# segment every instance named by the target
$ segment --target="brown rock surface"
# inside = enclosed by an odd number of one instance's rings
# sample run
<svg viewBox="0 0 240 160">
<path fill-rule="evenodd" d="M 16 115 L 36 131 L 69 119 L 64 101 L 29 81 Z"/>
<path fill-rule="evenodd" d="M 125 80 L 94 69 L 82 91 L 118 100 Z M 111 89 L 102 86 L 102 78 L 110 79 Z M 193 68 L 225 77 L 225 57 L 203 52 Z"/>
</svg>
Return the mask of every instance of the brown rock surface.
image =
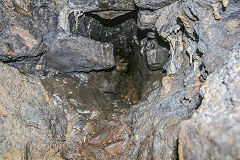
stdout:
<svg viewBox="0 0 240 160">
<path fill-rule="evenodd" d="M 66 120 L 63 111 L 54 103 L 54 99 L 50 99 L 46 91 L 40 82 L 38 78 L 28 77 L 20 73 L 16 69 L 4 64 L 0 63 L 0 117 L 0 159 L 51 159 L 59 157 L 58 149 L 64 137 L 66 130 Z"/>
</svg>

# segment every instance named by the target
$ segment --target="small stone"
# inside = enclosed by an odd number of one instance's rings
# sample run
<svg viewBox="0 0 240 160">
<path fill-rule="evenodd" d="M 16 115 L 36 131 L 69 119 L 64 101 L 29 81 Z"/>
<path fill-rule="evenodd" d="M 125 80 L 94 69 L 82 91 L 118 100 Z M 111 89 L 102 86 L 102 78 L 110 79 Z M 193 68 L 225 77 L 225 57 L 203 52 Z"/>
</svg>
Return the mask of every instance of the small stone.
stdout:
<svg viewBox="0 0 240 160">
<path fill-rule="evenodd" d="M 168 58 L 168 50 L 164 48 L 157 48 L 159 49 L 154 49 L 147 51 L 147 57 L 148 67 L 152 70 L 157 70 L 162 69 L 165 63 L 167 62 Z"/>
<path fill-rule="evenodd" d="M 99 145 L 104 143 L 109 136 L 110 134 L 110 132 L 108 131 L 105 132 L 95 137 L 91 140 L 90 141 L 91 144 Z"/>
</svg>

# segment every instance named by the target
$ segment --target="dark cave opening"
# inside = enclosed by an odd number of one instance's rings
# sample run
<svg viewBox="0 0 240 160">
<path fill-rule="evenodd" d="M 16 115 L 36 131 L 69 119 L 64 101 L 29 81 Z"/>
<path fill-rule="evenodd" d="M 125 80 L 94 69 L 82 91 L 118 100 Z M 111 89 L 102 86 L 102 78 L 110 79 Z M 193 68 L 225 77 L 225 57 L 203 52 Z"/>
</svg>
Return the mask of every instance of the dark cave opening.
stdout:
<svg viewBox="0 0 240 160">
<path fill-rule="evenodd" d="M 103 18 L 95 12 L 91 13 L 86 13 L 76 19 L 76 18 L 73 12 L 68 17 L 70 29 L 71 34 L 75 36 L 81 36 L 95 40 L 104 43 L 113 43 L 113 51 L 115 59 L 115 66 L 112 70 L 116 70 L 119 74 L 118 94 L 125 99 L 131 102 L 131 104 L 136 104 L 141 98 L 144 93 L 145 84 L 152 83 L 152 81 L 159 80 L 165 75 L 165 71 L 163 68 L 164 64 L 168 61 L 169 55 L 168 53 L 170 48 L 168 43 L 154 31 L 150 30 L 140 30 L 137 25 L 138 11 L 132 11 L 112 19 Z"/>
</svg>

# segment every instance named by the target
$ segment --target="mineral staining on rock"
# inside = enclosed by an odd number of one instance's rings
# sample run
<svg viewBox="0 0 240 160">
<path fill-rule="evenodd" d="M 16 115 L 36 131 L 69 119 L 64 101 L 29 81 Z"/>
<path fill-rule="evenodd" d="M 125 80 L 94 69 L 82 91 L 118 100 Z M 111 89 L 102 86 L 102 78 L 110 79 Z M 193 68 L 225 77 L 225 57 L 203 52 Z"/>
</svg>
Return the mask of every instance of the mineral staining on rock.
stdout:
<svg viewBox="0 0 240 160">
<path fill-rule="evenodd" d="M 10 0 L 0 2 L 0 135 L 0 159 L 47 159 L 95 159 L 104 160 L 117 159 L 134 160 L 161 159 L 165 160 L 174 159 L 240 159 L 239 150 L 240 139 L 239 126 L 239 90 L 240 77 L 239 72 L 240 2 L 232 0 L 185 0 L 181 1 L 171 0 L 70 0 L 66 1 L 60 0 L 46 1 Z"/>
<path fill-rule="evenodd" d="M 37 77 L 28 77 L 19 73 L 16 69 L 1 63 L 0 68 L 1 75 L 0 80 L 0 113 L 1 129 L 0 134 L 1 140 L 0 155 L 0 159 L 23 159 L 27 157 L 30 159 L 53 159 L 61 156 L 57 152 L 66 132 L 66 120 L 63 112 L 57 104 L 55 99 L 50 98 L 47 92 Z"/>
</svg>

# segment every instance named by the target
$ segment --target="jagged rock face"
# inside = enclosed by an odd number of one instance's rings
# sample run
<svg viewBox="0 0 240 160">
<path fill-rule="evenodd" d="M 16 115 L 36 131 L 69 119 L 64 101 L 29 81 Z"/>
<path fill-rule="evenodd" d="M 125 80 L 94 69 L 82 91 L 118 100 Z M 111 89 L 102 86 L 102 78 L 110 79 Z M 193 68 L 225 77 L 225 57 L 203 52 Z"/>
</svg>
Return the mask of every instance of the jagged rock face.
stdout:
<svg viewBox="0 0 240 160">
<path fill-rule="evenodd" d="M 227 58 L 230 52 L 231 51 L 238 46 L 240 37 L 239 30 L 239 25 L 238 25 L 240 17 L 239 16 L 239 2 L 235 1 L 214 1 L 207 5 L 204 1 L 199 1 L 195 3 L 188 1 L 183 8 L 183 16 L 180 17 L 185 27 L 187 32 L 192 37 L 196 36 L 197 47 L 196 49 L 203 54 L 203 59 L 205 67 L 206 65 L 206 70 L 210 73 L 218 69 L 222 68 L 222 64 Z M 193 54 L 193 60 L 196 60 L 196 55 Z M 207 9 L 204 13 L 202 10 L 206 8 Z"/>
<path fill-rule="evenodd" d="M 1 74 L 0 79 L 0 145 L 0 159 L 49 159 L 58 158 L 61 156 L 57 153 L 66 133 L 67 122 L 63 110 L 57 105 L 56 100 L 49 98 L 48 94 L 38 78 L 28 77 L 19 73 L 16 69 L 1 63 L 0 66 L 0 70 Z"/>
<path fill-rule="evenodd" d="M 1 38 L 0 45 L 1 49 L 0 56 L 2 61 L 9 61 L 19 59 L 26 57 L 32 57 L 37 56 L 43 52 L 44 50 L 44 43 L 42 43 L 42 38 L 40 32 L 41 34 L 39 23 L 35 23 L 35 26 L 32 25 L 34 22 L 30 15 L 26 15 L 22 16 L 17 12 L 23 12 L 21 9 L 20 11 L 17 9 L 14 11 L 11 5 L 7 3 L 0 3 L 1 7 L 0 16 L 1 14 L 1 35 L 0 33 Z M 25 11 L 24 13 L 21 14 L 25 14 Z"/>
<path fill-rule="evenodd" d="M 229 56 L 231 57 L 221 70 L 216 71 L 208 77 L 205 83 L 201 88 L 203 99 L 201 105 L 197 111 L 190 120 L 184 121 L 181 125 L 181 132 L 179 138 L 179 151 L 180 159 L 239 159 L 240 156 L 239 151 L 240 136 L 239 124 L 239 111 L 240 103 L 239 98 L 240 90 L 239 86 L 240 78 L 239 80 L 240 75 L 239 64 L 240 50 L 232 52 Z"/>
<path fill-rule="evenodd" d="M 135 4 L 141 8 L 150 9 L 157 9 L 165 7 L 177 1 L 178 0 L 135 0 Z"/>
<path fill-rule="evenodd" d="M 94 7 L 98 8 L 94 11 L 111 10 L 117 10 L 115 11 L 122 10 L 133 10 L 135 9 L 134 5 L 133 0 L 125 1 L 127 0 L 103 0 L 105 1 L 99 0 L 70 0 L 69 3 L 69 5 L 73 5 L 82 8 L 88 8 L 86 7 L 92 8 Z M 95 9 L 90 9 L 93 10 Z"/>
<path fill-rule="evenodd" d="M 199 74 L 194 74 L 188 77 L 189 79 L 184 82 L 189 84 L 188 85 L 184 84 L 183 75 L 175 75 L 167 76 L 163 77 L 162 82 L 162 87 L 161 85 L 148 96 L 146 100 L 133 107 L 131 111 L 130 118 L 132 117 L 133 129 L 134 137 L 134 141 L 136 145 L 133 150 L 132 159 L 146 159 L 146 156 L 151 157 L 154 159 L 176 159 L 177 136 L 179 132 L 179 126 L 181 121 L 189 115 L 194 108 L 196 108 L 199 101 L 198 91 L 197 91 L 200 86 L 199 78 L 200 74 Z M 152 143 L 152 150 L 148 150 L 144 151 L 140 148 L 145 148 L 145 142 Z M 188 89 L 184 88 L 189 85 L 193 85 L 196 89 L 195 91 Z M 152 135 L 152 139 L 147 138 L 148 134 Z M 190 93 L 191 97 L 186 96 Z M 173 127 L 167 127 L 168 125 Z M 144 152 L 145 156 L 142 155 Z M 190 79 L 195 79 L 191 81 Z"/>
<path fill-rule="evenodd" d="M 105 1 L 99 0 L 95 0 L 87 1 L 89 0 L 83 1 L 84 0 L 78 1 L 80 0 L 71 0 L 67 5 L 72 8 L 74 8 L 80 11 L 86 12 L 91 11 L 92 11 L 91 13 L 95 14 L 105 19 L 113 19 L 117 17 L 121 16 L 135 10 L 135 5 L 133 1 L 134 0 L 125 1 L 127 0 L 109 0 Z"/>
<path fill-rule="evenodd" d="M 136 145 L 133 150 L 132 159 L 174 159 L 174 149 L 176 148 L 178 136 L 179 130 L 179 125 L 184 118 L 191 116 L 191 112 L 201 104 L 201 98 L 199 94 L 199 88 L 205 80 L 206 75 L 214 71 L 218 72 L 225 62 L 232 62 L 228 58 L 232 49 L 238 46 L 237 38 L 239 41 L 239 25 L 234 25 L 239 23 L 239 16 L 237 16 L 239 11 L 239 2 L 232 1 L 226 2 L 227 1 L 220 2 L 218 1 L 210 2 L 200 1 L 194 1 L 176 2 L 164 8 L 153 11 L 141 11 L 139 21 L 140 27 L 152 29 L 154 25 L 159 34 L 169 42 L 170 46 L 170 55 L 168 63 L 164 65 L 169 77 L 164 77 L 162 81 L 162 89 L 158 89 L 152 92 L 146 100 L 135 106 L 131 110 L 133 126 L 133 131 L 135 136 L 134 141 Z M 216 138 L 213 144 L 208 138 L 208 134 L 212 131 L 218 129 L 217 125 L 210 130 L 209 124 L 214 124 L 213 118 L 208 124 L 204 116 L 198 123 L 198 117 L 198 116 L 191 121 L 183 123 L 181 136 L 182 138 L 180 148 L 180 158 L 185 159 L 208 159 L 214 157 L 221 160 L 221 154 L 217 155 L 221 152 L 216 152 L 217 149 L 224 150 L 217 142 L 218 136 L 209 138 Z M 156 125 L 167 118 L 177 118 L 178 120 L 174 126 L 178 126 L 173 135 L 170 134 L 171 139 L 175 139 L 175 143 L 170 143 L 170 139 L 165 140 L 166 144 L 170 144 L 167 152 L 164 147 L 159 147 L 161 142 L 155 143 L 154 140 L 168 133 L 172 133 L 167 128 L 163 130 Z M 229 155 L 225 152 L 225 158 L 230 157 L 239 158 L 236 154 L 233 156 L 230 150 L 234 151 L 234 149 L 228 149 Z M 152 18 L 153 21 L 146 21 L 144 12 L 146 12 L 147 16 Z M 198 125 L 203 126 L 203 130 L 198 135 Z M 218 99 L 216 103 L 225 102 L 226 99 L 222 100 L 214 96 Z M 171 78 L 171 75 L 176 75 L 177 79 Z M 192 127 L 191 125 L 193 121 L 197 121 Z M 211 148 L 213 153 L 206 151 Z M 231 94 L 240 92 L 235 90 Z M 223 97 L 228 96 L 228 92 L 226 95 L 221 94 Z M 226 8 L 221 12 L 222 6 Z M 156 153 L 163 153 L 156 156 Z M 214 89 L 209 86 L 209 90 Z M 232 137 L 226 133 L 229 138 Z M 214 79 L 211 84 L 215 83 Z M 193 126 L 194 130 L 190 130 Z M 201 149 L 200 145 L 204 145 Z M 226 41 L 227 38 L 231 41 Z M 212 147 L 215 144 L 216 148 Z M 220 14 L 221 18 L 217 16 Z M 182 76 L 185 78 L 180 78 Z"/>
<path fill-rule="evenodd" d="M 27 1 L 10 1 L 6 3 L 1 3 L 1 34 L 0 49 L 1 47 L 0 57 L 2 61 L 12 63 L 12 65 L 18 68 L 23 72 L 32 73 L 37 64 L 39 69 L 38 61 L 40 60 L 41 55 L 47 52 L 46 50 L 50 50 L 47 57 L 54 57 L 55 50 L 64 51 L 66 47 L 57 46 L 57 41 L 55 45 L 52 45 L 56 41 L 51 38 L 59 36 L 62 37 L 69 36 L 70 30 L 70 22 L 68 18 L 70 14 L 74 13 L 75 23 L 74 28 L 83 28 L 81 25 L 81 18 L 85 16 L 85 12 L 94 11 L 94 14 L 99 13 L 95 11 L 104 11 L 115 10 L 120 12 L 125 11 L 131 11 L 135 9 L 133 1 L 111 1 L 107 2 L 89 1 L 72 1 L 66 2 L 60 1 L 56 1 L 56 6 L 53 2 L 47 1 L 33 1 L 35 2 Z M 85 47 L 77 47 L 74 58 L 68 60 L 75 60 L 74 64 L 77 63 L 74 68 L 73 62 L 71 61 L 72 68 L 66 67 L 70 62 L 66 62 L 65 69 L 62 64 L 60 56 L 58 62 L 55 66 L 50 66 L 63 72 L 99 70 L 110 68 L 114 66 L 114 63 L 111 44 L 102 44 L 82 38 L 82 40 L 71 39 L 76 43 L 80 43 L 86 41 L 85 44 L 92 44 L 94 47 L 83 45 Z M 89 59 L 82 62 L 77 62 L 80 57 L 76 54 L 80 51 L 90 56 L 85 50 L 89 47 L 94 49 L 88 53 L 96 53 L 90 60 L 94 63 L 89 63 Z M 98 53 L 103 53 L 102 57 L 105 62 L 97 64 L 92 61 L 94 58 L 98 60 Z M 120 41 L 117 46 L 121 45 L 126 46 L 126 44 L 118 39 L 114 42 Z M 89 37 L 99 40 L 99 38 L 94 38 L 92 31 L 87 30 L 91 32 Z M 113 29 L 108 31 L 116 34 Z M 103 56 L 105 53 L 109 53 L 107 57 Z M 115 41 L 111 37 L 108 41 Z M 91 24 L 88 21 L 85 27 Z M 63 29 L 64 32 L 59 32 L 57 31 Z M 127 25 L 131 25 L 134 21 L 127 24 Z M 49 64 L 52 59 L 48 58 Z M 83 6 L 87 4 L 87 9 Z M 115 32 L 121 33 L 120 32 L 115 29 Z M 129 50 L 129 47 L 124 47 L 128 50 Z M 61 66 L 63 70 L 59 69 Z M 132 37 L 128 40 L 131 41 Z M 62 51 L 62 57 L 64 55 Z"/>
<path fill-rule="evenodd" d="M 141 160 L 154 159 L 239 159 L 239 131 L 238 127 L 239 115 L 239 50 L 235 50 L 239 45 L 240 2 L 232 0 L 186 0 L 182 1 L 170 0 L 130 0 L 50 0 L 9 0 L 0 2 L 0 60 L 6 64 L 0 64 L 0 159 L 117 159 L 137 159 Z M 19 71 L 23 73 L 33 75 L 22 75 Z M 7 65 L 15 66 L 17 70 Z M 136 104 L 129 109 L 130 104 Z"/>
</svg>

